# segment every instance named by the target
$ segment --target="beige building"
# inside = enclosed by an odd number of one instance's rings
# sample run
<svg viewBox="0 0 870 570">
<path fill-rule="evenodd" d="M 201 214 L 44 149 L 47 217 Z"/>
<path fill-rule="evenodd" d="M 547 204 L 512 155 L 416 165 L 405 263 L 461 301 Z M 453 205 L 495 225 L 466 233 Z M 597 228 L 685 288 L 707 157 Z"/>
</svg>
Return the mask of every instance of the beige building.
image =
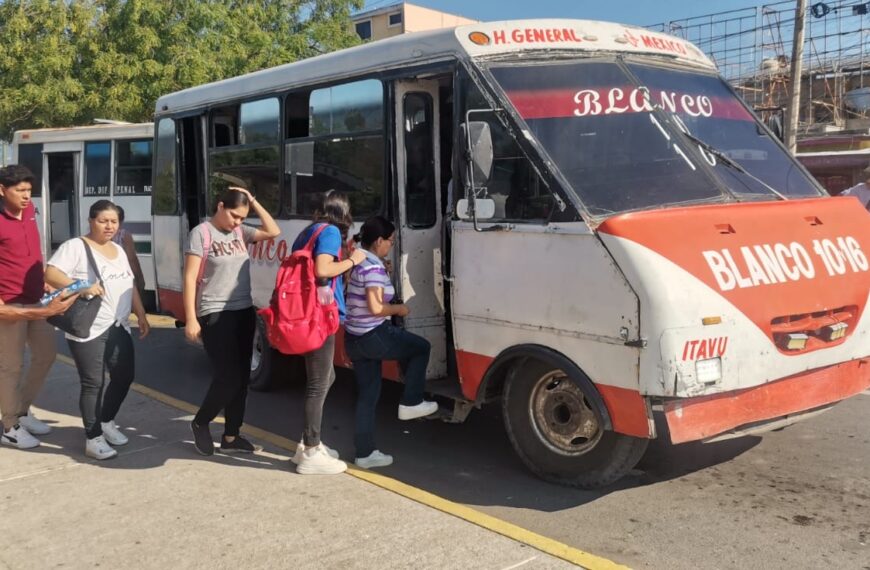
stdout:
<svg viewBox="0 0 870 570">
<path fill-rule="evenodd" d="M 406 2 L 402 2 L 384 7 L 361 12 L 352 16 L 357 34 L 364 40 L 378 40 L 406 33 L 458 26 L 478 22 L 474 20 L 427 8 Z"/>
</svg>

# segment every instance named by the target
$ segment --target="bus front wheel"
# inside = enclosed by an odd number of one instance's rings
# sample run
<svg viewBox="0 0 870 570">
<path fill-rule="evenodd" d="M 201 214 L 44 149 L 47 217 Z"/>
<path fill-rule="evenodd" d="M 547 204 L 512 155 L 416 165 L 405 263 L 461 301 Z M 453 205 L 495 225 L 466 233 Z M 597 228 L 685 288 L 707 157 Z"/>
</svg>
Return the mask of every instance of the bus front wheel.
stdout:
<svg viewBox="0 0 870 570">
<path fill-rule="evenodd" d="M 561 370 L 541 361 L 526 361 L 519 370 L 509 376 L 503 395 L 503 414 L 507 433 L 516 452 L 528 468 L 544 480 L 559 484 L 588 489 L 605 486 L 621 478 L 639 462 L 648 444 L 648 439 L 633 437 L 605 430 L 582 388 Z"/>
</svg>

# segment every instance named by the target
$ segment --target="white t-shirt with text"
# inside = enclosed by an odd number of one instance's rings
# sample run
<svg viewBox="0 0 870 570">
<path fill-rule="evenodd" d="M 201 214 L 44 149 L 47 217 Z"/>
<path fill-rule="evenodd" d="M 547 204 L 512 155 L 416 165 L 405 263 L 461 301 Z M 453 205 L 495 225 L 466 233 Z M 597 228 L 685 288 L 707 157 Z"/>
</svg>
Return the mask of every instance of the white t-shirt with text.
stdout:
<svg viewBox="0 0 870 570">
<path fill-rule="evenodd" d="M 48 264 L 58 269 L 72 279 L 87 279 L 92 285 L 102 279 L 104 292 L 102 303 L 87 338 L 80 338 L 67 334 L 65 338 L 78 342 L 85 342 L 95 339 L 109 328 L 117 323 L 129 331 L 129 318 L 132 308 L 134 277 L 124 250 L 112 241 L 116 253 L 114 259 L 110 259 L 91 248 L 100 275 L 99 279 L 90 266 L 85 249 L 86 245 L 81 239 L 75 238 L 64 242 L 49 260 Z"/>
</svg>

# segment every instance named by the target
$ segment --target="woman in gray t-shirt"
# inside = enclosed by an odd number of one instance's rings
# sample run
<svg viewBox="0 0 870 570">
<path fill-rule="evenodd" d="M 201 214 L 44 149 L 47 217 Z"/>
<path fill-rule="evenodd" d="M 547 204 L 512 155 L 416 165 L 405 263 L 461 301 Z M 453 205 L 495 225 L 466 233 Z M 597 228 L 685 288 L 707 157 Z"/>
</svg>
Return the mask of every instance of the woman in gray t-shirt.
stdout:
<svg viewBox="0 0 870 570">
<path fill-rule="evenodd" d="M 221 451 L 249 453 L 255 451 L 255 446 L 239 435 L 244 416 L 256 320 L 251 294 L 248 244 L 278 237 L 280 229 L 270 214 L 246 189 L 231 187 L 219 199 L 214 217 L 191 230 L 185 258 L 183 296 L 186 321 L 185 334 L 190 341 L 201 339 L 212 366 L 212 382 L 203 402 L 191 425 L 197 451 L 204 455 L 212 455 L 215 448 L 208 425 L 223 409 L 226 422 L 221 442 Z M 251 208 L 263 222 L 259 229 L 242 225 Z"/>
</svg>

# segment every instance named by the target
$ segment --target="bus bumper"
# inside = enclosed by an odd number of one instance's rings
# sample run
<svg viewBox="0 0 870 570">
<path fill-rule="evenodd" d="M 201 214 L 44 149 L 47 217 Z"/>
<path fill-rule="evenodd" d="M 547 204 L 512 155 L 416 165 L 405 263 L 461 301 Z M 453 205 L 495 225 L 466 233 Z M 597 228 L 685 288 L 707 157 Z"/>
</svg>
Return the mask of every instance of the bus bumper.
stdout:
<svg viewBox="0 0 870 570">
<path fill-rule="evenodd" d="M 672 444 L 709 439 L 739 427 L 783 418 L 830 405 L 860 393 L 870 387 L 870 357 L 806 372 L 743 390 L 694 398 L 669 401 L 663 406 Z"/>
</svg>

